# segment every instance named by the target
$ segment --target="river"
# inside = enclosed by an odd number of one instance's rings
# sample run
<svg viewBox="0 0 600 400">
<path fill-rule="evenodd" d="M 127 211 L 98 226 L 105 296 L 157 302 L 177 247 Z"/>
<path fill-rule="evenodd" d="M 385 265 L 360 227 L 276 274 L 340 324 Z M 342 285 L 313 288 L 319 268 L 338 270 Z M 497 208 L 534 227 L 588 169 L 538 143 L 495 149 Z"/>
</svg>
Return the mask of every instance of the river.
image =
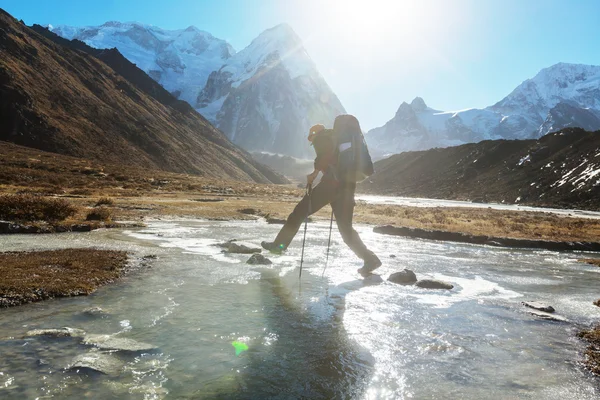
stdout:
<svg viewBox="0 0 600 400">
<path fill-rule="evenodd" d="M 213 244 L 234 238 L 254 243 L 273 238 L 279 227 L 259 221 L 215 221 L 171 220 L 150 222 L 146 228 L 127 230 L 101 230 L 88 233 L 43 235 L 8 235 L 0 237 L 2 251 L 91 246 L 127 250 L 135 256 L 157 255 L 150 270 L 136 272 L 86 297 L 65 298 L 0 310 L 0 399 L 90 398 L 101 399 L 286 399 L 290 398 L 341 399 L 597 399 L 600 395 L 598 381 L 579 365 L 586 345 L 574 337 L 577 331 L 600 319 L 600 309 L 591 304 L 598 296 L 599 268 L 577 262 L 582 254 L 502 248 L 411 239 L 374 234 L 369 226 L 356 227 L 364 240 L 385 262 L 379 270 L 383 283 L 374 278 L 363 280 L 355 271 L 361 265 L 334 230 L 329 263 L 323 275 L 329 224 L 309 223 L 302 280 L 298 276 L 302 234 L 298 235 L 284 256 L 268 255 L 274 264 L 261 267 L 246 264 L 247 255 L 224 254 Z M 115 377 L 64 369 L 74 357 L 90 349 L 74 338 L 22 338 L 28 329 L 65 327 L 79 328 L 93 334 L 109 334 L 153 344 L 158 350 L 145 353 L 115 353 L 124 368 Z M 436 291 L 386 282 L 387 275 L 405 268 L 413 269 L 419 278 L 437 278 L 456 285 L 452 291 Z M 553 305 L 569 322 L 543 321 L 529 314 L 521 302 L 534 299 Z M 88 307 L 101 307 L 107 314 L 89 315 L 81 312 Z M 237 356 L 233 341 L 247 345 Z"/>
</svg>

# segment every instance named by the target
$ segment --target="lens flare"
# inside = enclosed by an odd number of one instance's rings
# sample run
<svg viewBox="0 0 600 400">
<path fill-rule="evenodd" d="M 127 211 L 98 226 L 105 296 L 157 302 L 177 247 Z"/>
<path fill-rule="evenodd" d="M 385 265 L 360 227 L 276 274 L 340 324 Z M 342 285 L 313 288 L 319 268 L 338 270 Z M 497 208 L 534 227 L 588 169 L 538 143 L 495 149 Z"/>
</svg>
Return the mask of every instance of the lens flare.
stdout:
<svg viewBox="0 0 600 400">
<path fill-rule="evenodd" d="M 244 343 L 237 341 L 233 341 L 232 344 L 235 350 L 236 356 L 238 356 L 243 352 L 248 350 L 248 346 Z"/>
</svg>

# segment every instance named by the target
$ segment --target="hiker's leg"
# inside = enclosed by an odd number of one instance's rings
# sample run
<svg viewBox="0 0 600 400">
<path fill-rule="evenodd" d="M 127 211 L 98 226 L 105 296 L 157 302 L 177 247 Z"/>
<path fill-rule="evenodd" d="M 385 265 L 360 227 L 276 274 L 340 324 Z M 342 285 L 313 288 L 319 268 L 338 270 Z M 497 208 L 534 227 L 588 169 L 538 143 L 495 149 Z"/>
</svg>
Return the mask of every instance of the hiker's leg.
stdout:
<svg viewBox="0 0 600 400">
<path fill-rule="evenodd" d="M 335 193 L 335 189 L 330 185 L 324 183 L 320 183 L 313 188 L 310 197 L 306 194 L 295 208 L 288 218 L 274 241 L 277 246 L 283 245 L 283 249 L 287 247 L 293 239 L 307 215 L 309 204 L 310 201 L 310 216 L 331 202 L 332 197 Z"/>
<path fill-rule="evenodd" d="M 339 231 L 344 241 L 355 254 L 364 261 L 368 261 L 378 259 L 376 255 L 366 247 L 356 231 L 352 226 L 353 213 L 355 204 L 354 200 L 355 184 L 346 184 L 339 189 L 339 194 L 332 204 L 332 208 L 334 213 Z"/>
</svg>

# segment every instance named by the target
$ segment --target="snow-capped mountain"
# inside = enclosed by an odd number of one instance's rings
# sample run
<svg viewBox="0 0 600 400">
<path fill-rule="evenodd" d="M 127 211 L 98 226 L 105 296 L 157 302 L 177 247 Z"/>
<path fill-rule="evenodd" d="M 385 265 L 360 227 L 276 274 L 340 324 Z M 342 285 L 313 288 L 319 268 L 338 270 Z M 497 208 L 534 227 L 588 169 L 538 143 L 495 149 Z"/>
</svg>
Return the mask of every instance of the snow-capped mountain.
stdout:
<svg viewBox="0 0 600 400">
<path fill-rule="evenodd" d="M 64 26 L 48 27 L 51 31 L 67 39 L 78 39 L 95 48 L 117 48 L 122 54 L 178 98 L 187 102 L 219 128 L 235 143 L 248 150 L 274 152 L 299 157 L 313 156 L 306 137 L 308 128 L 315 123 L 332 124 L 336 115 L 344 113 L 344 109 L 337 97 L 331 90 L 304 49 L 301 41 L 291 28 L 284 24 L 265 31 L 248 46 L 237 54 L 228 43 L 194 27 L 183 30 L 164 30 L 157 27 L 135 23 L 108 22 L 101 26 L 80 28 Z"/>
<path fill-rule="evenodd" d="M 421 98 L 416 98 L 411 104 L 403 103 L 392 120 L 382 127 L 369 131 L 366 138 L 376 158 L 387 154 L 413 150 L 421 150 L 437 147 L 445 147 L 489 139 L 518 139 L 537 138 L 553 131 L 567 127 L 577 126 L 590 130 L 600 129 L 600 66 L 594 66 L 560 63 L 540 71 L 534 78 L 525 81 L 503 99 L 494 105 L 483 109 L 471 109 L 453 112 L 445 112 L 428 108 Z"/>
<path fill-rule="evenodd" d="M 153 26 L 136 23 L 122 23 L 112 21 L 99 26 L 81 27 L 59 26 L 48 26 L 51 31 L 69 40 L 78 39 L 95 48 L 117 48 L 122 54 L 178 98 L 188 102 L 193 106 L 200 92 L 204 87 L 211 72 L 219 69 L 236 51 L 228 43 L 192 26 L 181 30 L 166 30 Z"/>
<path fill-rule="evenodd" d="M 331 126 L 336 116 L 344 112 L 344 108 L 318 71 L 295 32 L 285 23 L 263 32 L 247 47 L 233 56 L 218 71 L 212 72 L 205 87 L 194 106 L 226 134 L 235 143 L 248 150 L 273 152 L 302 158 L 314 155 L 306 138 L 309 127 L 317 122 Z"/>
</svg>

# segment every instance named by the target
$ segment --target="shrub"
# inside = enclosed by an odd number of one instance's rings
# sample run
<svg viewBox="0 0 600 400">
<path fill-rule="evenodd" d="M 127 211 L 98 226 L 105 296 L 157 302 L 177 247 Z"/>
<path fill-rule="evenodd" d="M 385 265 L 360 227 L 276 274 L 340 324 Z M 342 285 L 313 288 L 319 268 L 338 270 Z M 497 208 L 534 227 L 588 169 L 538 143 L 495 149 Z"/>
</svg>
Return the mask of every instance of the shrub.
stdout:
<svg viewBox="0 0 600 400">
<path fill-rule="evenodd" d="M 97 202 L 95 206 L 98 207 L 104 205 L 109 206 L 113 206 L 114 204 L 114 200 L 108 197 L 101 197 Z"/>
<path fill-rule="evenodd" d="M 96 207 L 87 213 L 86 220 L 89 221 L 107 221 L 111 219 L 112 215 L 111 211 L 108 208 L 104 207 Z"/>
<path fill-rule="evenodd" d="M 6 195 L 0 196 L 0 219 L 23 222 L 40 221 L 51 221 L 49 222 L 61 221 L 76 214 L 77 208 L 65 199 L 55 199 L 36 196 L 29 194 L 19 194 L 17 195 Z"/>
</svg>

